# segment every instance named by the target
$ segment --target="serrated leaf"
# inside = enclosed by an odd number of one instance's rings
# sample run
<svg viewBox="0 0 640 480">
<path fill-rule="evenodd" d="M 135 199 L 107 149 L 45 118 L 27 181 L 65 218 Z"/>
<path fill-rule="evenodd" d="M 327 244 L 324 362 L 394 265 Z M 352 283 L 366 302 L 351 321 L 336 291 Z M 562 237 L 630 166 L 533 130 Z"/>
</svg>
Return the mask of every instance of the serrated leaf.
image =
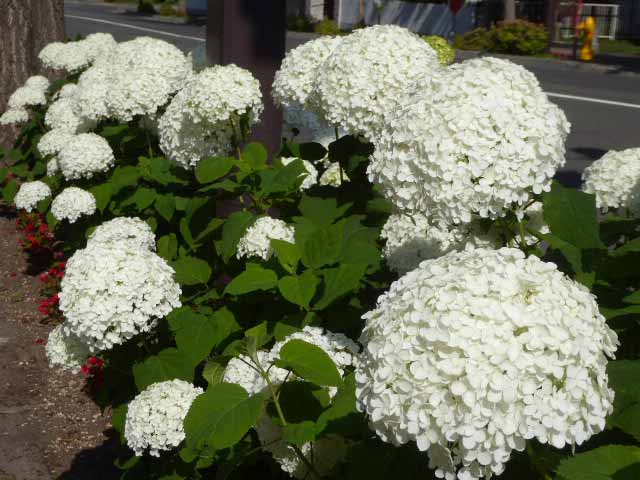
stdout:
<svg viewBox="0 0 640 480">
<path fill-rule="evenodd" d="M 140 174 L 137 168 L 133 166 L 120 166 L 115 168 L 111 176 L 110 181 L 114 195 L 124 188 L 131 186 L 136 186 L 140 177 Z"/>
<path fill-rule="evenodd" d="M 139 210 L 143 210 L 151 206 L 154 202 L 157 196 L 155 189 L 143 187 L 138 187 L 133 196 L 136 205 Z"/>
<path fill-rule="evenodd" d="M 315 293 L 317 287 L 321 280 L 310 271 L 305 271 L 302 275 L 296 276 L 287 276 L 282 278 L 278 283 L 279 290 L 283 297 L 290 302 L 300 306 L 307 310 L 309 309 L 309 304 Z"/>
<path fill-rule="evenodd" d="M 189 226 L 189 222 L 187 218 L 181 218 L 179 224 L 179 232 L 183 239 L 192 250 L 196 250 L 197 246 L 193 237 Z"/>
<path fill-rule="evenodd" d="M 176 235 L 173 233 L 163 236 L 158 239 L 157 244 L 158 254 L 166 260 L 171 261 L 175 259 L 177 255 L 178 247 L 178 243 Z"/>
<path fill-rule="evenodd" d="M 330 407 L 321 414 L 316 423 L 316 433 L 319 434 L 326 429 L 330 422 L 346 417 L 357 412 L 355 390 L 355 374 L 351 373 L 346 376 L 342 385 L 332 400 Z"/>
<path fill-rule="evenodd" d="M 240 295 L 259 290 L 268 290 L 277 286 L 278 280 L 277 274 L 273 271 L 257 266 L 253 268 L 249 268 L 236 277 L 229 283 L 225 289 L 225 294 L 236 295 Z"/>
<path fill-rule="evenodd" d="M 223 381 L 225 369 L 226 367 L 217 360 L 213 359 L 208 361 L 205 365 L 202 373 L 203 377 L 207 381 L 209 385 L 214 385 L 222 382 Z"/>
<path fill-rule="evenodd" d="M 185 256 L 177 259 L 176 261 L 172 262 L 172 266 L 176 273 L 176 280 L 179 284 L 188 286 L 202 284 L 206 284 L 210 279 L 212 272 L 211 268 L 207 262 L 198 258 Z"/>
<path fill-rule="evenodd" d="M 188 413 L 184 422 L 187 446 L 198 449 L 208 445 L 217 450 L 229 447 L 238 442 L 257 421 L 262 411 L 266 396 L 261 394 L 250 396 L 240 385 L 225 383 L 219 383 L 209 387 L 206 392 L 195 399 Z"/>
<path fill-rule="evenodd" d="M 261 322 L 261 323 L 245 331 L 245 337 L 248 351 L 251 353 L 255 353 L 261 347 L 271 340 L 272 336 L 268 330 L 268 326 L 267 322 Z"/>
<path fill-rule="evenodd" d="M 625 432 L 633 436 L 640 442 L 640 382 L 637 381 L 640 377 L 640 360 L 618 360 L 614 361 L 610 361 L 607 366 L 607 371 L 609 378 L 609 385 L 615 392 L 613 414 L 607 418 L 607 425 L 616 427 Z"/>
<path fill-rule="evenodd" d="M 545 223 L 549 226 L 551 233 L 563 240 L 581 249 L 599 249 L 605 247 L 600 239 L 595 196 L 575 189 L 562 186 L 559 182 L 554 181 L 551 190 L 543 194 L 543 214 Z"/>
<path fill-rule="evenodd" d="M 631 306 L 614 309 L 610 308 L 602 307 L 599 308 L 600 312 L 604 315 L 607 320 L 610 320 L 619 317 L 629 315 L 640 314 L 640 305 L 631 305 Z"/>
<path fill-rule="evenodd" d="M 204 184 L 214 182 L 228 173 L 235 163 L 235 159 L 227 157 L 210 157 L 202 160 L 196 165 L 195 174 L 197 180 L 200 184 Z"/>
<path fill-rule="evenodd" d="M 289 423 L 285 425 L 282 431 L 282 437 L 284 441 L 300 446 L 304 445 L 306 443 L 314 441 L 316 437 L 316 427 L 314 422 L 310 421 L 304 421 L 300 423 Z"/>
<path fill-rule="evenodd" d="M 281 240 L 275 239 L 271 239 L 270 242 L 276 257 L 283 268 L 288 272 L 292 274 L 296 273 L 298 263 L 301 256 L 300 252 L 296 244 L 291 243 Z"/>
<path fill-rule="evenodd" d="M 350 209 L 353 204 L 349 203 L 344 204 L 339 207 L 337 205 L 337 200 L 333 198 L 326 199 L 317 197 L 304 196 L 299 204 L 298 208 L 304 217 L 308 219 L 317 226 L 328 226 L 341 217 Z"/>
<path fill-rule="evenodd" d="M 228 217 L 223 226 L 220 254 L 226 263 L 230 258 L 236 254 L 237 246 L 240 239 L 244 234 L 254 219 L 254 216 L 248 212 L 236 212 Z"/>
<path fill-rule="evenodd" d="M 19 188 L 17 182 L 14 180 L 12 180 L 6 184 L 2 190 L 3 199 L 8 203 L 12 203 L 16 194 L 17 194 Z"/>
<path fill-rule="evenodd" d="M 640 476 L 640 448 L 635 446 L 617 445 L 606 445 L 568 458 L 560 462 L 557 472 L 558 480 L 637 480 Z"/>
<path fill-rule="evenodd" d="M 360 264 L 342 264 L 337 268 L 325 269 L 320 272 L 324 278 L 324 289 L 322 295 L 318 301 L 314 306 L 314 310 L 321 310 L 327 307 L 344 295 L 359 288 L 360 282 L 368 266 Z"/>
<path fill-rule="evenodd" d="M 180 379 L 192 382 L 194 373 L 191 361 L 184 355 L 175 348 L 169 348 L 160 352 L 156 355 L 149 357 L 142 362 L 135 363 L 133 367 L 133 372 L 136 385 L 140 392 L 153 383 L 174 379 Z"/>
<path fill-rule="evenodd" d="M 259 143 L 249 143 L 245 148 L 242 154 L 242 159 L 254 170 L 259 170 L 263 169 L 266 165 L 268 157 L 267 151 L 263 145 Z"/>
<path fill-rule="evenodd" d="M 89 191 L 94 195 L 96 202 L 96 207 L 102 214 L 106 208 L 111 200 L 113 193 L 112 185 L 108 182 L 92 187 Z"/>
<path fill-rule="evenodd" d="M 155 200 L 155 208 L 158 213 L 169 223 L 172 219 L 176 209 L 174 196 L 171 194 L 159 195 Z"/>
<path fill-rule="evenodd" d="M 318 385 L 339 386 L 343 383 L 339 371 L 327 353 L 319 347 L 298 339 L 288 341 L 281 349 L 279 359 L 276 363 L 279 367 L 291 370 L 298 376 Z"/>
</svg>

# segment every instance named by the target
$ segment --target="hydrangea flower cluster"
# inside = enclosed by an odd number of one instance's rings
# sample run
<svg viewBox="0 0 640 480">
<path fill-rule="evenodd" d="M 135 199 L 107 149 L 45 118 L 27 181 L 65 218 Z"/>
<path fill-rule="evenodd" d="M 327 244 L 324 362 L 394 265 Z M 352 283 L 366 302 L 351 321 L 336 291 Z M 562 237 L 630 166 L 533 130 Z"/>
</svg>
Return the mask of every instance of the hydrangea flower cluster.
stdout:
<svg viewBox="0 0 640 480">
<path fill-rule="evenodd" d="M 29 113 L 26 109 L 22 108 L 15 109 L 10 109 L 4 112 L 0 117 L 0 125 L 11 125 L 24 123 L 28 121 L 30 117 Z"/>
<path fill-rule="evenodd" d="M 40 139 L 37 146 L 39 152 L 42 157 L 53 156 L 57 155 L 63 147 L 69 143 L 74 136 L 75 135 L 62 129 L 54 129 L 45 133 Z"/>
<path fill-rule="evenodd" d="M 152 251 L 156 250 L 155 236 L 148 223 L 136 217 L 117 217 L 109 221 L 103 223 L 94 230 L 89 237 L 87 244 L 92 245 L 100 244 L 105 245 L 114 244 L 130 246 L 132 248 L 137 247 Z"/>
<path fill-rule="evenodd" d="M 295 243 L 295 232 L 294 227 L 287 225 L 284 221 L 266 216 L 257 219 L 253 225 L 249 227 L 238 243 L 236 256 L 239 260 L 244 257 L 248 258 L 254 256 L 267 260 L 272 256 L 273 250 L 270 243 L 271 239 L 282 240 L 291 243 Z"/>
<path fill-rule="evenodd" d="M 96 200 L 92 193 L 77 187 L 67 187 L 53 199 L 51 206 L 51 213 L 58 221 L 67 220 L 71 223 L 75 223 L 81 216 L 89 216 L 94 214 L 96 210 Z"/>
<path fill-rule="evenodd" d="M 0 125 L 9 125 L 23 123 L 29 120 L 29 113 L 26 107 L 32 107 L 47 104 L 46 94 L 50 84 L 47 78 L 40 75 L 29 77 L 23 86 L 18 88 L 9 98 L 7 102 L 7 109 L 0 118 Z"/>
<path fill-rule="evenodd" d="M 73 180 L 82 178 L 91 179 L 95 174 L 107 171 L 115 165 L 115 158 L 112 150 L 107 140 L 101 136 L 94 133 L 82 133 L 69 139 L 67 144 L 58 152 L 57 162 L 59 169 L 67 180 Z"/>
<path fill-rule="evenodd" d="M 14 203 L 17 209 L 22 209 L 28 212 L 31 212 L 36 209 L 38 203 L 43 200 L 51 196 L 52 194 L 50 187 L 42 181 L 23 182 L 20 187 L 14 198 Z"/>
<path fill-rule="evenodd" d="M 491 248 L 499 245 L 498 239 L 490 233 L 483 233 L 478 226 L 473 224 L 451 225 L 435 222 L 429 216 L 422 213 L 400 214 L 391 214 L 381 231 L 381 238 L 386 240 L 383 254 L 391 270 L 403 274 L 415 268 L 424 260 L 440 257 L 452 251 L 470 250 L 481 247 Z"/>
<path fill-rule="evenodd" d="M 262 96 L 259 83 L 249 71 L 232 64 L 224 66 L 215 66 L 204 70 L 197 74 L 173 99 L 159 122 L 160 147 L 167 156 L 181 166 L 187 169 L 193 167 L 204 157 L 229 154 L 234 136 L 239 134 L 242 117 L 249 126 L 258 122 L 263 109 Z"/>
<path fill-rule="evenodd" d="M 76 103 L 74 98 L 61 98 L 53 102 L 49 107 L 45 115 L 45 125 L 51 129 L 58 129 L 73 134 L 85 132 L 95 127 L 96 122 L 86 117 L 80 115 L 76 113 Z"/>
<path fill-rule="evenodd" d="M 129 403 L 125 423 L 125 438 L 128 446 L 135 452 L 136 456 L 142 456 L 148 448 L 150 455 L 159 457 L 161 452 L 170 450 L 178 446 L 185 438 L 183 423 L 194 400 L 203 393 L 203 389 L 182 380 L 176 379 L 152 384 L 139 394 Z"/>
<path fill-rule="evenodd" d="M 328 168 L 323 172 L 318 181 L 319 185 L 324 186 L 328 186 L 339 187 L 341 184 L 341 182 L 349 182 L 350 180 L 346 173 L 340 166 L 338 162 L 334 162 L 329 164 Z M 342 171 L 342 178 L 341 175 L 341 169 Z"/>
<path fill-rule="evenodd" d="M 629 209 L 633 213 L 640 212 L 640 148 L 633 148 L 620 151 L 609 151 L 604 156 L 587 167 L 582 175 L 584 191 L 596 195 L 596 206 L 604 210 L 623 208 Z"/>
<path fill-rule="evenodd" d="M 286 370 L 273 366 L 279 355 L 281 348 L 290 340 L 298 339 L 322 348 L 335 363 L 340 373 L 344 374 L 345 369 L 356 365 L 359 348 L 357 344 L 342 334 L 325 331 L 321 328 L 307 326 L 302 331 L 293 333 L 280 342 L 276 343 L 270 351 L 257 351 L 257 358 L 260 365 L 268 374 L 273 385 L 278 386 L 290 376 Z M 264 449 L 269 451 L 284 471 L 296 478 L 305 479 L 309 474 L 308 468 L 298 457 L 295 452 L 286 442 L 282 441 L 282 429 L 273 423 L 267 415 L 263 415 L 257 423 L 256 430 Z M 313 464 L 315 469 L 322 475 L 326 475 L 345 457 L 348 450 L 346 441 L 340 437 L 332 435 L 305 444 L 300 449 Z M 253 365 L 253 361 L 245 355 L 232 359 L 226 367 L 223 381 L 239 384 L 252 395 L 267 389 L 267 383 Z M 335 388 L 329 392 L 335 395 Z"/>
<path fill-rule="evenodd" d="M 364 349 L 356 375 L 356 393 L 360 408 L 369 415 L 370 425 L 383 440 L 398 445 L 414 440 L 421 451 L 429 450 L 430 464 L 439 478 L 471 480 L 501 474 L 512 450 L 524 450 L 526 440 L 534 438 L 558 448 L 582 443 L 605 427 L 605 417 L 612 411 L 613 392 L 608 386 L 607 357 L 612 358 L 618 343 L 616 334 L 607 325 L 588 289 L 565 276 L 553 265 L 533 256 L 527 258 L 519 249 L 504 249 L 451 253 L 438 259 L 426 261 L 391 285 L 389 291 L 378 299 L 376 308 L 363 316 L 366 322 L 361 338 Z"/>
<path fill-rule="evenodd" d="M 164 259 L 146 248 L 135 246 L 129 240 L 110 243 L 91 241 L 85 249 L 77 250 L 67 263 L 65 276 L 61 283 L 60 310 L 65 314 L 67 327 L 93 350 L 107 350 L 143 332 L 148 332 L 155 327 L 158 318 L 162 318 L 181 305 L 179 298 L 182 291 L 174 278 L 174 272 Z M 98 240 L 110 234 L 103 232 L 98 234 Z"/>
<path fill-rule="evenodd" d="M 38 57 L 44 66 L 53 70 L 64 70 L 70 73 L 76 73 L 89 66 L 90 62 L 87 52 L 83 47 L 82 41 L 68 43 L 56 42 L 50 43 L 41 50 Z"/>
<path fill-rule="evenodd" d="M 304 167 L 307 173 L 305 174 L 301 174 L 300 177 L 305 177 L 301 184 L 299 188 L 302 191 L 306 190 L 312 187 L 318 183 L 317 179 L 318 175 L 318 171 L 312 163 L 306 160 L 301 159 Z M 285 166 L 298 159 L 299 158 L 293 157 L 281 157 L 281 163 Z"/>
<path fill-rule="evenodd" d="M 316 86 L 311 102 L 328 124 L 340 126 L 352 134 L 364 136 L 367 140 L 374 140 L 384 128 L 384 116 L 400 107 L 400 100 L 413 83 L 426 75 L 439 72 L 442 68 L 438 61 L 435 51 L 423 39 L 404 28 L 392 25 L 379 25 L 357 30 L 340 41 L 322 65 L 314 74 Z"/>
<path fill-rule="evenodd" d="M 442 66 L 447 66 L 453 63 L 455 59 L 455 50 L 449 43 L 446 39 L 440 36 L 436 35 L 430 35 L 423 38 L 435 51 L 437 55 L 438 60 Z"/>
<path fill-rule="evenodd" d="M 49 334 L 45 349 L 50 367 L 58 367 L 73 373 L 78 373 L 82 367 L 90 353 L 86 345 L 82 342 L 72 333 L 66 332 L 63 325 L 57 325 Z"/>
<path fill-rule="evenodd" d="M 406 99 L 406 104 L 388 118 L 388 128 L 376 141 L 376 148 L 368 168 L 369 180 L 380 185 L 385 195 L 398 209 L 406 211 L 427 211 L 452 223 L 469 222 L 475 216 L 494 219 L 503 215 L 505 210 L 521 207 L 530 201 L 532 194 L 548 190 L 556 170 L 564 164 L 565 142 L 570 126 L 563 112 L 548 100 L 534 76 L 524 68 L 506 60 L 485 57 L 471 60 L 449 67 L 446 74 L 429 78 L 430 88 L 418 90 L 415 95 Z"/>
</svg>

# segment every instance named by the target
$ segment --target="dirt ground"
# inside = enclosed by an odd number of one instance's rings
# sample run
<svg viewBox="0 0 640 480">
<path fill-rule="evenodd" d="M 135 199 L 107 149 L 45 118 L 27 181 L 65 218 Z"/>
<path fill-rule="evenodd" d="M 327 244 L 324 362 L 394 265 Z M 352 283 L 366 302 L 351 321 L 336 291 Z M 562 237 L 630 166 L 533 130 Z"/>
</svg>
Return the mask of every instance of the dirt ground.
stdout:
<svg viewBox="0 0 640 480">
<path fill-rule="evenodd" d="M 52 327 L 40 323 L 41 315 L 37 309 L 40 302 L 38 272 L 27 272 L 28 266 L 25 256 L 18 245 L 19 236 L 10 213 L 0 212 L 0 480 L 46 480 L 50 479 L 79 480 L 108 480 L 120 478 L 113 465 L 112 444 L 110 438 L 113 432 L 107 415 L 102 415 L 99 409 L 83 392 L 84 380 L 82 374 L 73 375 L 48 367 L 43 343 Z"/>
</svg>

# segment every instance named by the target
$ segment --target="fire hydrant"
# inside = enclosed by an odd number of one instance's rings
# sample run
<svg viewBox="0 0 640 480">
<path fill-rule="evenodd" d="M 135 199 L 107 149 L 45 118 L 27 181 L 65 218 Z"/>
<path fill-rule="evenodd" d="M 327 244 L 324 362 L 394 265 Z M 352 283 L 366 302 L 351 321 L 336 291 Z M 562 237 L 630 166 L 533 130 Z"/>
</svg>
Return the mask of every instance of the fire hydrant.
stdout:
<svg viewBox="0 0 640 480">
<path fill-rule="evenodd" d="M 575 27 L 577 32 L 582 32 L 582 46 L 579 55 L 580 60 L 587 61 L 593 60 L 594 54 L 593 44 L 595 36 L 596 26 L 594 17 L 589 16 Z"/>
</svg>

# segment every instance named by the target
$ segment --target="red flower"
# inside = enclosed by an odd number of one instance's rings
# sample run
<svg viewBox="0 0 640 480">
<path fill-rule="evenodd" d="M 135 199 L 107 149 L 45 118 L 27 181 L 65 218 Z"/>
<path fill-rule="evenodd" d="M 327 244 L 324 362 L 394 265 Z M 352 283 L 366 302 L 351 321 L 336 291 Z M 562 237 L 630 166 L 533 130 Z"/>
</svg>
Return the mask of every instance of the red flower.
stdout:
<svg viewBox="0 0 640 480">
<path fill-rule="evenodd" d="M 45 344 L 45 340 L 41 338 L 37 338 L 35 342 L 36 344 L 41 345 Z"/>
<path fill-rule="evenodd" d="M 17 272 L 11 272 L 10 275 L 11 277 L 15 277 L 17 276 Z"/>
</svg>

